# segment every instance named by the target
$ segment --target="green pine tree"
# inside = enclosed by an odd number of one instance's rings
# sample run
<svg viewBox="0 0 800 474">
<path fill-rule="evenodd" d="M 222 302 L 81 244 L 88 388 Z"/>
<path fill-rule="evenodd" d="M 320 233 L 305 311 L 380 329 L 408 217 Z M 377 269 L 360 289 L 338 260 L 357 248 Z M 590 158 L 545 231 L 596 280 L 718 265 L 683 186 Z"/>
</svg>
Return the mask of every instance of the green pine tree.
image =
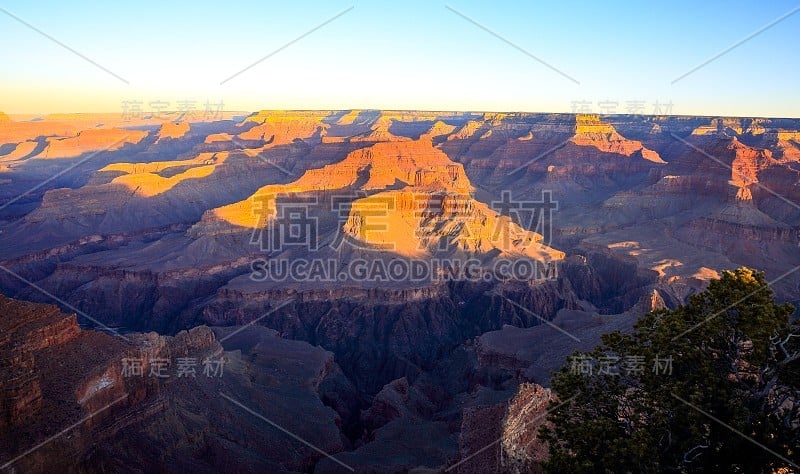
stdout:
<svg viewBox="0 0 800 474">
<path fill-rule="evenodd" d="M 551 384 L 564 405 L 548 414 L 549 425 L 542 428 L 542 438 L 549 443 L 550 460 L 543 466 L 546 472 L 560 473 L 601 472 L 800 472 L 800 344 L 800 324 L 790 319 L 795 309 L 789 304 L 777 305 L 762 273 L 745 268 L 724 272 L 720 280 L 712 281 L 704 292 L 692 296 L 687 304 L 674 310 L 658 310 L 641 317 L 630 334 L 616 332 L 602 336 L 602 344 L 589 353 L 574 353 L 570 362 L 553 375 Z"/>
</svg>

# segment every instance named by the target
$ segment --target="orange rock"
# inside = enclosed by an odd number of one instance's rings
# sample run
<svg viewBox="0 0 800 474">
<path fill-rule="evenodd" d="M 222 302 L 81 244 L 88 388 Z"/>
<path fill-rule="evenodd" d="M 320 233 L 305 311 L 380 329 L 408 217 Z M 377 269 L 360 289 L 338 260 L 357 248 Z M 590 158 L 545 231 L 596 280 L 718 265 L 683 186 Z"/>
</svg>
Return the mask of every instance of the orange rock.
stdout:
<svg viewBox="0 0 800 474">
<path fill-rule="evenodd" d="M 139 143 L 148 135 L 148 131 L 136 130 L 127 130 L 115 128 L 107 129 L 92 129 L 81 131 L 75 137 L 65 138 L 48 138 L 46 147 L 40 155 L 45 158 L 69 158 L 79 156 L 86 153 L 104 150 L 113 151 L 118 150 L 126 145 Z"/>
<path fill-rule="evenodd" d="M 328 114 L 324 112 L 292 112 L 262 111 L 247 118 L 243 124 L 254 122 L 259 124 L 239 134 L 238 138 L 245 140 L 263 140 L 272 145 L 280 145 L 290 143 L 296 139 L 306 139 L 320 136 L 327 127 L 323 120 Z"/>
<path fill-rule="evenodd" d="M 115 163 L 107 166 L 100 170 L 110 172 L 116 171 L 126 173 L 113 179 L 111 183 L 123 185 L 140 195 L 150 197 L 164 193 L 185 180 L 203 178 L 212 174 L 218 165 L 224 162 L 229 154 L 225 152 L 218 153 L 201 153 L 195 159 L 173 161 L 142 163 Z M 162 171 L 175 167 L 189 167 L 186 171 L 166 177 L 159 175 Z"/>
<path fill-rule="evenodd" d="M 190 131 L 190 126 L 188 122 L 173 122 L 164 122 L 159 130 L 157 143 L 165 139 L 179 139 L 186 135 Z"/>
<path fill-rule="evenodd" d="M 577 115 L 572 142 L 580 146 L 592 146 L 603 152 L 631 156 L 637 152 L 641 152 L 642 157 L 646 160 L 658 163 L 665 163 L 655 151 L 645 148 L 641 142 L 628 139 L 619 134 L 611 124 L 603 123 L 597 115 Z"/>
</svg>

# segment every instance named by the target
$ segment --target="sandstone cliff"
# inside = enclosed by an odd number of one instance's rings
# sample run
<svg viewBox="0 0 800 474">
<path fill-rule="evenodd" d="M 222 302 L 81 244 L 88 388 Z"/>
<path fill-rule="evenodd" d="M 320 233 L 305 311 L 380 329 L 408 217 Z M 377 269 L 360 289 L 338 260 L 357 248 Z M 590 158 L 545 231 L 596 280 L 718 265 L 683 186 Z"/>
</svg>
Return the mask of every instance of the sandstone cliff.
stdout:
<svg viewBox="0 0 800 474">
<path fill-rule="evenodd" d="M 221 330 L 216 333 L 202 326 L 169 338 L 152 333 L 116 335 L 79 329 L 75 315 L 65 315 L 53 306 L 27 303 L 0 296 L 3 328 L 0 354 L 3 382 L 0 400 L 0 458 L 4 469 L 44 472 L 52 470 L 136 472 L 155 469 L 205 471 L 267 470 L 296 471 L 311 469 L 322 455 L 251 415 L 247 408 L 283 427 L 297 433 L 332 454 L 344 448 L 339 430 L 340 414 L 323 404 L 321 398 L 331 384 L 336 382 L 338 397 L 346 401 L 350 392 L 330 353 L 296 341 L 284 341 L 265 329 Z M 206 361 L 223 361 L 218 373 L 206 374 Z M 292 401 L 289 411 L 279 405 Z"/>
</svg>

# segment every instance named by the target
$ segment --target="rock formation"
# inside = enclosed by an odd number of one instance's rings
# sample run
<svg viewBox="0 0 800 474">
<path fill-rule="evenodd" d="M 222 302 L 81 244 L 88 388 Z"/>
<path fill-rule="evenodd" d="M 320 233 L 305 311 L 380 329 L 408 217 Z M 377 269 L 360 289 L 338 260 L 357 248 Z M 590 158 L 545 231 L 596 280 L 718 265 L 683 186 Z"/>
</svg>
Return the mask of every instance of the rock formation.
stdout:
<svg viewBox="0 0 800 474">
<path fill-rule="evenodd" d="M 158 136 L 156 143 L 169 139 L 179 139 L 185 136 L 190 131 L 190 126 L 188 122 L 184 121 L 177 122 L 164 122 L 158 132 Z"/>
<path fill-rule="evenodd" d="M 329 384 L 337 384 L 340 398 L 350 394 L 329 352 L 295 341 L 285 341 L 264 328 L 221 329 L 215 332 L 202 326 L 169 338 L 154 333 L 117 335 L 79 329 L 75 315 L 65 315 L 54 306 L 26 303 L 0 296 L 3 330 L 0 352 L 3 382 L 0 402 L 0 459 L 2 469 L 30 470 L 95 470 L 100 468 L 128 472 L 157 469 L 213 471 L 247 469 L 290 471 L 310 470 L 322 455 L 317 449 L 333 454 L 344 448 L 339 430 L 340 416 L 320 400 Z M 319 449 L 298 442 L 274 426 L 299 434 Z M 153 456 L 153 445 L 158 446 L 158 456 Z M 290 401 L 291 408 L 280 407 Z"/>
<path fill-rule="evenodd" d="M 501 448 L 501 465 L 505 472 L 516 474 L 541 472 L 540 464 L 548 459 L 547 445 L 539 439 L 539 429 L 547 423 L 546 417 L 547 411 L 551 404 L 558 402 L 552 391 L 534 384 L 523 383 L 514 398 L 510 401 L 503 425 Z"/>
<path fill-rule="evenodd" d="M 47 146 L 41 155 L 45 158 L 69 158 L 79 156 L 85 153 L 103 151 L 114 151 L 119 150 L 127 144 L 137 144 L 148 135 L 147 131 L 112 129 L 93 129 L 81 131 L 75 137 L 63 138 L 48 138 Z"/>
</svg>

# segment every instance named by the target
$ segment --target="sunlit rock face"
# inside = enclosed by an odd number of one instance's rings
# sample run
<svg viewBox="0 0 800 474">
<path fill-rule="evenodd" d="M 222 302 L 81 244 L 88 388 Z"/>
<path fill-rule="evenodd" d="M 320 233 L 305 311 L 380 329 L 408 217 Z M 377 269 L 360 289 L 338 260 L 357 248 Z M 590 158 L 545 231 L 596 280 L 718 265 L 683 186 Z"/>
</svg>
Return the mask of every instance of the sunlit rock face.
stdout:
<svg viewBox="0 0 800 474">
<path fill-rule="evenodd" d="M 658 153 L 643 146 L 641 142 L 627 139 L 618 133 L 612 125 L 601 121 L 598 115 L 580 115 L 576 116 L 575 134 L 571 141 L 579 146 L 593 146 L 603 152 L 631 156 L 636 152 L 640 152 L 640 158 L 657 163 L 664 163 Z"/>
<path fill-rule="evenodd" d="M 156 143 L 163 141 L 161 140 L 179 139 L 185 136 L 190 131 L 190 126 L 188 122 L 182 121 L 177 122 L 166 122 L 162 124 L 158 132 L 158 137 Z"/>
<path fill-rule="evenodd" d="M 127 144 L 138 144 L 148 133 L 143 131 L 131 131 L 119 129 L 97 129 L 78 132 L 78 136 L 67 138 L 54 138 L 48 139 L 48 145 L 42 153 L 43 158 L 70 158 L 79 156 L 83 154 L 102 150 L 113 151 L 119 150 Z"/>
</svg>

